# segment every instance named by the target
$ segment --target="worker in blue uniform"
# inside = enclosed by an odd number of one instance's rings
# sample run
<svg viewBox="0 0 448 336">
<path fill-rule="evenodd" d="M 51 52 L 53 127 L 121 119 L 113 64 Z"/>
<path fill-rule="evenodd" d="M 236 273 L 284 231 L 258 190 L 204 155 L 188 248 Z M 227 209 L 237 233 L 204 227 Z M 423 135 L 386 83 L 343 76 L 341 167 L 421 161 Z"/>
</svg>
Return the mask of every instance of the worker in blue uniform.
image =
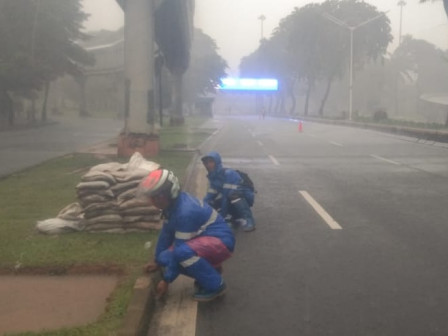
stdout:
<svg viewBox="0 0 448 336">
<path fill-rule="evenodd" d="M 219 153 L 213 151 L 200 158 L 208 172 L 207 177 L 209 182 L 209 186 L 206 194 L 204 198 L 204 202 L 208 203 L 215 209 L 225 218 L 234 222 L 242 227 L 243 231 L 249 232 L 255 230 L 255 222 L 251 208 L 254 203 L 254 190 L 245 185 L 243 179 L 237 171 L 233 169 L 223 167 L 221 157 Z"/>
<path fill-rule="evenodd" d="M 211 207 L 206 203 L 181 190 L 178 180 L 171 171 L 164 169 L 157 169 L 142 180 L 137 191 L 137 197 L 145 199 L 161 210 L 164 221 L 155 250 L 155 260 L 146 265 L 146 270 L 150 272 L 161 269 L 163 278 L 157 285 L 157 292 L 160 297 L 168 291 L 168 284 L 174 281 L 180 273 L 195 279 L 195 291 L 193 297 L 196 301 L 210 301 L 223 294 L 227 288 L 221 274 L 221 264 L 232 255 L 235 245 L 235 239 L 232 231 L 224 219 Z"/>
</svg>

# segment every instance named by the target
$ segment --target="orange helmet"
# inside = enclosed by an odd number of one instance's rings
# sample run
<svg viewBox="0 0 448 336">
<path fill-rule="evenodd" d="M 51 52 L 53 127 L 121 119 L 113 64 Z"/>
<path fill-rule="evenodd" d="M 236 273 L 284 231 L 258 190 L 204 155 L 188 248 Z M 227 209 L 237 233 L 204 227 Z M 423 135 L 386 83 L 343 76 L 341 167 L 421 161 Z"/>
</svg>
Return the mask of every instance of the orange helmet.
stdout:
<svg viewBox="0 0 448 336">
<path fill-rule="evenodd" d="M 147 177 L 142 180 L 137 190 L 137 197 L 150 197 L 154 196 L 163 192 L 168 192 L 171 198 L 174 199 L 179 195 L 180 190 L 180 186 L 179 182 L 177 178 L 172 171 L 165 169 L 158 169 L 149 173 Z"/>
</svg>

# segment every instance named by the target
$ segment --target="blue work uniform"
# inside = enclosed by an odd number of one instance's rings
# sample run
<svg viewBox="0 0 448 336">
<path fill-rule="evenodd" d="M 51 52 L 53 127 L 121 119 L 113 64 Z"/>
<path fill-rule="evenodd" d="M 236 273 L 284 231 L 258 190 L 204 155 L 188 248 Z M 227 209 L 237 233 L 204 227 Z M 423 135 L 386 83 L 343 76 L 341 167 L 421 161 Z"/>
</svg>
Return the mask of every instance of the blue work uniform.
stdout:
<svg viewBox="0 0 448 336">
<path fill-rule="evenodd" d="M 163 279 L 169 283 L 175 280 L 179 274 L 184 274 L 195 279 L 202 288 L 214 291 L 218 289 L 222 283 L 222 276 L 217 270 L 222 262 L 231 256 L 235 245 L 235 239 L 232 231 L 222 217 L 211 207 L 186 192 L 181 192 L 168 208 L 163 211 L 165 220 L 160 233 L 155 252 L 156 262 L 163 267 Z"/>
<path fill-rule="evenodd" d="M 236 170 L 227 168 L 223 168 L 221 158 L 218 152 L 211 152 L 202 157 L 203 162 L 205 158 L 212 158 L 215 163 L 215 169 L 208 173 L 207 177 L 209 182 L 209 186 L 206 194 L 204 198 L 204 202 L 208 203 L 213 207 L 225 218 L 230 214 L 234 220 L 243 219 L 251 226 L 255 225 L 251 209 L 250 208 L 254 203 L 254 191 L 243 184 L 243 180 Z"/>
</svg>

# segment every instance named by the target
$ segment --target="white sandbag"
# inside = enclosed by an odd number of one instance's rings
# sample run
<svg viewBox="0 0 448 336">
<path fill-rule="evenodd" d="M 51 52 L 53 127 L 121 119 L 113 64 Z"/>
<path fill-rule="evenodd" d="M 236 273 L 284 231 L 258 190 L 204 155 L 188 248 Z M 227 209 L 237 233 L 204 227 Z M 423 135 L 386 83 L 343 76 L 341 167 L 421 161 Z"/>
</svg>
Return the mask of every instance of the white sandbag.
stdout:
<svg viewBox="0 0 448 336">
<path fill-rule="evenodd" d="M 146 170 L 147 172 L 148 173 L 159 168 L 160 166 L 159 164 L 152 161 L 145 160 L 143 156 L 139 152 L 135 152 L 131 157 L 128 163 L 127 170 L 130 171 L 142 170 Z"/>
<path fill-rule="evenodd" d="M 155 215 L 137 216 L 123 216 L 123 221 L 126 225 L 128 223 L 141 222 L 159 222 L 161 219 L 160 213 L 159 215 Z"/>
<path fill-rule="evenodd" d="M 112 187 L 111 188 L 111 189 L 115 195 L 118 195 L 130 189 L 138 187 L 139 184 L 141 180 L 140 179 L 138 180 L 133 180 L 125 182 L 122 182 L 118 183 Z"/>
<path fill-rule="evenodd" d="M 93 203 L 89 205 L 82 208 L 82 210 L 84 213 L 89 212 L 99 211 L 100 212 L 103 210 L 108 211 L 106 210 L 113 209 L 111 210 L 116 209 L 118 210 L 118 206 L 116 201 L 115 200 L 111 200 L 111 201 L 99 203 Z"/>
<path fill-rule="evenodd" d="M 138 188 L 134 188 L 126 191 L 117 196 L 117 200 L 119 203 L 123 202 L 127 200 L 133 199 L 136 197 L 136 193 Z"/>
<path fill-rule="evenodd" d="M 81 177 L 81 182 L 103 181 L 107 182 L 111 185 L 115 185 L 116 181 L 112 175 L 110 173 L 99 171 L 93 170 L 95 171 L 90 171 Z"/>
<path fill-rule="evenodd" d="M 58 213 L 57 218 L 59 218 L 70 221 L 78 221 L 82 219 L 83 218 L 82 209 L 80 204 L 75 202 L 70 204 L 65 207 Z"/>
<path fill-rule="evenodd" d="M 105 181 L 93 181 L 89 182 L 80 182 L 76 187 L 76 189 L 81 190 L 86 189 L 91 190 L 95 190 L 106 189 L 110 188 L 110 183 Z"/>
<path fill-rule="evenodd" d="M 148 216 L 155 215 L 159 215 L 160 217 L 161 212 L 160 210 L 153 206 L 146 206 L 142 207 L 138 207 L 125 209 L 119 212 L 124 216 L 135 216 L 142 215 L 140 216 L 150 215 Z"/>
<path fill-rule="evenodd" d="M 134 199 L 125 200 L 121 201 L 118 205 L 121 211 L 122 210 L 138 207 L 151 206 L 148 201 L 144 200 L 136 199 L 138 198 L 132 198 Z"/>
<path fill-rule="evenodd" d="M 58 234 L 74 232 L 83 231 L 83 220 L 77 220 L 79 221 L 71 220 L 67 220 L 60 218 L 52 218 L 42 221 L 38 221 L 36 226 L 37 230 L 41 233 L 48 234 Z"/>
<path fill-rule="evenodd" d="M 127 164 L 123 164 L 116 162 L 110 162 L 108 163 L 99 164 L 97 165 L 92 167 L 89 171 L 89 173 L 92 172 L 98 171 L 102 172 L 111 173 L 113 176 L 113 173 L 121 170 L 123 171 L 126 170 L 127 166 Z"/>
<path fill-rule="evenodd" d="M 93 225 L 99 223 L 120 223 L 122 222 L 122 218 L 120 215 L 114 214 L 109 214 L 107 215 L 103 215 L 91 218 L 85 220 L 85 225 L 88 226 Z"/>
<path fill-rule="evenodd" d="M 113 199 L 115 195 L 114 194 L 111 189 L 98 190 L 96 189 L 80 189 L 76 191 L 78 198 L 81 198 L 86 197 L 92 195 L 97 195 L 112 199 Z"/>
</svg>

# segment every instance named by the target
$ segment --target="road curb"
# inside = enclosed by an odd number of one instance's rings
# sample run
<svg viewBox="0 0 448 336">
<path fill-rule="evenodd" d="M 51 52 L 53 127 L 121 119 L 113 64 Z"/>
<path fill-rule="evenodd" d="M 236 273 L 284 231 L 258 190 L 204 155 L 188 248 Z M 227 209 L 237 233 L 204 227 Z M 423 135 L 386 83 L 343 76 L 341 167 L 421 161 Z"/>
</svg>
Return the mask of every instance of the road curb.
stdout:
<svg viewBox="0 0 448 336">
<path fill-rule="evenodd" d="M 134 285 L 132 297 L 125 314 L 124 322 L 118 334 L 120 336 L 146 336 L 152 319 L 155 312 L 157 298 L 156 297 L 156 287 L 158 283 L 162 278 L 160 272 L 156 272 L 148 275 L 141 275 L 136 281 Z M 194 183 L 195 170 L 198 160 L 203 153 L 204 147 L 219 131 L 218 129 L 200 144 L 197 148 L 192 150 L 194 154 L 185 171 L 185 177 L 183 181 L 183 189 L 188 192 L 193 193 L 196 187 Z"/>
<path fill-rule="evenodd" d="M 132 297 L 127 309 L 123 325 L 118 333 L 119 336 L 146 336 L 150 321 L 154 313 L 156 302 L 156 295 L 155 297 L 157 283 L 161 280 L 161 275 L 158 273 L 148 275 L 143 275 L 138 278 L 134 284 Z"/>
</svg>

